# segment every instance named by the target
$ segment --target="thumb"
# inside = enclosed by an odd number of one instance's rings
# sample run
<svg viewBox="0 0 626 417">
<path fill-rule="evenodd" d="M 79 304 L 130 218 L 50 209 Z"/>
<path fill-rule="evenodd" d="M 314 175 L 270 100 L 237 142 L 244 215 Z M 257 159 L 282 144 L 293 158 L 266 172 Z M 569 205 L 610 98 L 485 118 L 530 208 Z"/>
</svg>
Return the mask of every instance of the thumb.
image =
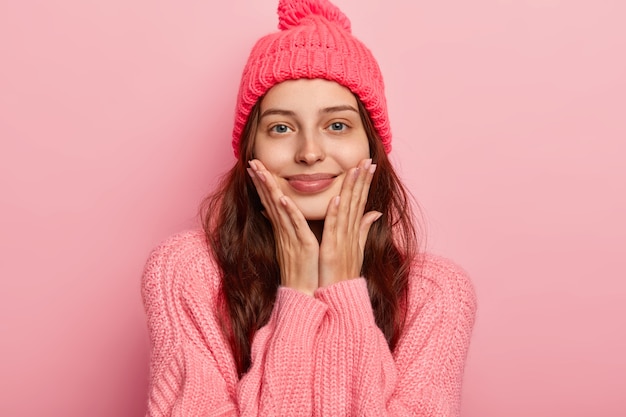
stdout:
<svg viewBox="0 0 626 417">
<path fill-rule="evenodd" d="M 359 231 L 359 242 L 360 248 L 364 248 L 368 237 L 369 231 L 373 223 L 381 217 L 383 213 L 376 211 L 371 211 L 364 214 L 361 220 Z"/>
</svg>

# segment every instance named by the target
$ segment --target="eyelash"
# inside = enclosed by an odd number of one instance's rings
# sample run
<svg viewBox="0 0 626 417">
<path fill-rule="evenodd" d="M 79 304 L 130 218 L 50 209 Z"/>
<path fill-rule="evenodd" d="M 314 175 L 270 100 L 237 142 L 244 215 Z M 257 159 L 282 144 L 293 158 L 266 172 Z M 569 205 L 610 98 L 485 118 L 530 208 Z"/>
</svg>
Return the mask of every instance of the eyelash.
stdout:
<svg viewBox="0 0 626 417">
<path fill-rule="evenodd" d="M 276 128 L 281 127 L 283 127 L 287 129 L 290 129 L 289 126 L 288 126 L 284 124 L 278 124 L 271 126 L 269 130 L 271 131 L 269 132 L 281 134 L 287 133 L 287 131 L 277 131 Z"/>
<path fill-rule="evenodd" d="M 332 132 L 340 132 L 338 133 L 345 132 L 349 127 L 349 125 L 343 122 L 331 122 L 326 129 L 330 130 Z M 283 134 L 288 133 L 289 130 L 293 130 L 289 126 L 285 124 L 280 123 L 270 126 L 269 131 L 273 133 L 279 134 Z M 284 128 L 288 130 L 282 131 L 278 131 L 277 128 Z M 340 127 L 340 129 L 333 129 L 333 127 Z"/>
<path fill-rule="evenodd" d="M 331 131 L 340 132 L 342 132 L 348 129 L 349 126 L 345 123 L 341 122 L 332 122 L 328 127 Z M 342 129 L 338 130 L 333 129 L 331 128 L 335 125 L 341 125 Z"/>
</svg>

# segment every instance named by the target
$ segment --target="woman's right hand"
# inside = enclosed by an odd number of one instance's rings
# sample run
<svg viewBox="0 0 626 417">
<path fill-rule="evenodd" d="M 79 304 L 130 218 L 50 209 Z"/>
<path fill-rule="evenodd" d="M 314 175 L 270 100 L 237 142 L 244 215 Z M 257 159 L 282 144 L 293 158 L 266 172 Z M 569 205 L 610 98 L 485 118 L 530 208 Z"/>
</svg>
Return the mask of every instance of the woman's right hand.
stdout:
<svg viewBox="0 0 626 417">
<path fill-rule="evenodd" d="M 283 194 L 272 175 L 259 160 L 251 160 L 249 164 L 248 172 L 255 186 L 265 210 L 264 214 L 270 221 L 273 227 L 276 244 L 277 258 L 281 273 L 281 285 L 312 295 L 318 287 L 319 244 L 302 213 L 291 199 Z"/>
</svg>

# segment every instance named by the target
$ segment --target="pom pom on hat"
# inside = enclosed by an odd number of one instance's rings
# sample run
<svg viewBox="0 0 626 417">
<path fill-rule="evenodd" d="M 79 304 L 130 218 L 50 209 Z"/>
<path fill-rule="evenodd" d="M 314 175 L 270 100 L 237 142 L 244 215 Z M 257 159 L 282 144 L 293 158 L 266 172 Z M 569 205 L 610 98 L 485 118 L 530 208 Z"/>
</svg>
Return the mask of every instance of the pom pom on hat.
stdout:
<svg viewBox="0 0 626 417">
<path fill-rule="evenodd" d="M 336 6 L 327 0 L 279 0 L 278 13 L 279 21 L 278 28 L 281 30 L 289 29 L 302 24 L 302 20 L 314 15 L 320 16 L 341 27 L 348 32 L 351 32 L 351 25 L 349 20 L 345 14 Z"/>
<path fill-rule="evenodd" d="M 278 13 L 280 31 L 264 36 L 257 41 L 251 52 L 243 72 L 236 104 L 235 121 L 232 138 L 232 145 L 235 156 L 239 157 L 239 148 L 243 131 L 253 107 L 273 86 L 284 81 L 304 78 L 311 79 L 324 79 L 336 82 L 352 91 L 361 101 L 367 110 L 387 154 L 391 151 L 391 135 L 382 75 L 379 67 L 370 50 L 359 40 L 352 35 L 350 21 L 340 10 L 328 0 L 279 0 Z"/>
</svg>

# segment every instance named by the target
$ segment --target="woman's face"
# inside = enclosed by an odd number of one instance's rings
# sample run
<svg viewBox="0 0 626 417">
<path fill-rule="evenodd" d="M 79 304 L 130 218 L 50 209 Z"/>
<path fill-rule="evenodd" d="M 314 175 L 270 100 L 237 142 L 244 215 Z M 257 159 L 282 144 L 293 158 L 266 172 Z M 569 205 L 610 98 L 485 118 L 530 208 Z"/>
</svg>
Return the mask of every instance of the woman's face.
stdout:
<svg viewBox="0 0 626 417">
<path fill-rule="evenodd" d="M 274 177 L 282 192 L 293 200 L 308 221 L 324 219 L 330 199 L 340 193 L 342 183 L 348 170 L 356 166 L 362 160 L 371 156 L 368 141 L 360 116 L 356 99 L 350 90 L 334 82 L 320 79 L 300 79 L 286 81 L 276 85 L 267 92 L 260 104 L 259 121 L 253 145 L 254 158 L 259 159 Z"/>
</svg>

